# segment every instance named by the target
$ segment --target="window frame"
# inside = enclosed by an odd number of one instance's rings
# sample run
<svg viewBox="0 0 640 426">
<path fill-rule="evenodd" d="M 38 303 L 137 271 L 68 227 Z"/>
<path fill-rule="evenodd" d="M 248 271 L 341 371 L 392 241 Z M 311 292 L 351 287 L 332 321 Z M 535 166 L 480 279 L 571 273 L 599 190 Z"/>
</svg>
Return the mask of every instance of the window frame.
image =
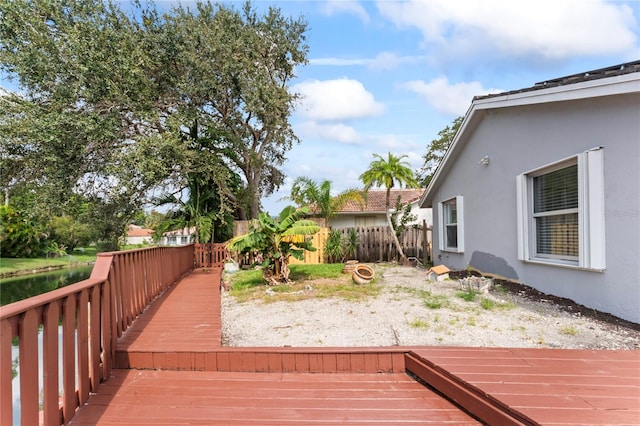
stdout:
<svg viewBox="0 0 640 426">
<path fill-rule="evenodd" d="M 463 196 L 459 194 L 458 196 L 449 198 L 443 201 L 438 203 L 438 215 L 440 219 L 439 235 L 440 251 L 459 253 L 464 253 L 464 213 Z M 447 223 L 446 217 L 447 209 L 447 205 L 453 204 L 451 203 L 455 201 L 456 205 L 456 223 Z M 448 245 L 447 231 L 448 227 L 452 226 L 455 225 L 457 229 L 456 235 L 457 239 L 455 247 Z"/>
<path fill-rule="evenodd" d="M 604 183 L 603 150 L 600 146 L 593 149 L 521 174 L 517 176 L 517 213 L 518 259 L 525 262 L 540 263 L 599 271 L 604 271 L 606 267 L 605 238 Z M 578 256 L 541 254 L 537 252 L 536 218 L 544 215 L 533 213 L 533 178 L 570 166 L 577 163 L 578 193 L 578 209 L 557 210 L 552 213 L 557 215 L 578 212 Z"/>
</svg>

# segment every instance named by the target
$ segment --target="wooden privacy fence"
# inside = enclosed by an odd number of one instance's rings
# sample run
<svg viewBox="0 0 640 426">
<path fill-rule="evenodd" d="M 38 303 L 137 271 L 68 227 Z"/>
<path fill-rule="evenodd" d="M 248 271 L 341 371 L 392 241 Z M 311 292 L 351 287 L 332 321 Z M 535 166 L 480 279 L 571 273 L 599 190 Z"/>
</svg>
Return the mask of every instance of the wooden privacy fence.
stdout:
<svg viewBox="0 0 640 426">
<path fill-rule="evenodd" d="M 318 264 L 325 263 L 324 247 L 329 234 L 329 228 L 321 228 L 319 232 L 313 235 L 311 240 L 312 244 L 317 250 L 312 252 L 313 251 L 304 251 L 304 260 L 299 260 L 293 257 L 289 257 L 289 264 Z"/>
<path fill-rule="evenodd" d="M 355 229 L 358 242 L 355 258 L 362 262 L 386 262 L 399 260 L 399 255 L 394 245 L 390 228 L 386 226 L 377 226 L 373 227 L 336 228 L 341 234 L 341 238 L 346 239 L 350 229 Z M 410 227 L 398 238 L 406 257 L 414 257 L 425 263 L 431 260 L 431 228 L 424 226 Z M 302 263 L 309 264 L 325 263 L 325 245 L 330 232 L 329 228 L 324 228 L 312 237 L 313 246 L 317 248 L 317 252 L 305 252 L 304 262 L 290 257 L 290 264 L 298 264 Z"/>
<path fill-rule="evenodd" d="M 13 367 L 12 345 L 17 342 L 19 351 L 18 366 L 20 397 L 20 425 L 59 425 L 68 423 L 78 407 L 83 405 L 101 382 L 109 377 L 113 364 L 117 340 L 151 301 L 194 268 L 194 245 L 179 247 L 162 247 L 98 254 L 90 279 L 30 298 L 0 307 L 0 425 L 14 425 L 13 410 L 12 371 Z"/>
</svg>

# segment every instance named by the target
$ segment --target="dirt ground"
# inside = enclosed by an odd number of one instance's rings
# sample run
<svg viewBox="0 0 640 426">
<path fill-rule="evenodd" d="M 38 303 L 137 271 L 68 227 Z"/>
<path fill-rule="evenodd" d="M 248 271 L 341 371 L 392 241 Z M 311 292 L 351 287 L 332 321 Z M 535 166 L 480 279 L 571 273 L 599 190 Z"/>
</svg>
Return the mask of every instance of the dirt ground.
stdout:
<svg viewBox="0 0 640 426">
<path fill-rule="evenodd" d="M 476 294 L 473 299 L 462 291 L 458 278 L 465 273 L 452 274 L 452 279 L 439 282 L 429 281 L 424 269 L 386 264 L 373 265 L 376 273 L 376 284 L 383 286 L 380 295 L 360 301 L 347 301 L 339 299 L 312 299 L 293 302 L 279 302 L 267 303 L 260 301 L 238 302 L 225 291 L 222 299 L 223 339 L 227 346 L 348 346 L 397 346 L 432 345 L 498 347 L 536 347 L 592 349 L 640 349 L 640 325 L 589 309 L 565 299 L 545 295 L 529 287 L 514 283 L 497 281 L 488 294 Z M 307 288 L 312 291 L 314 283 L 309 281 Z"/>
</svg>

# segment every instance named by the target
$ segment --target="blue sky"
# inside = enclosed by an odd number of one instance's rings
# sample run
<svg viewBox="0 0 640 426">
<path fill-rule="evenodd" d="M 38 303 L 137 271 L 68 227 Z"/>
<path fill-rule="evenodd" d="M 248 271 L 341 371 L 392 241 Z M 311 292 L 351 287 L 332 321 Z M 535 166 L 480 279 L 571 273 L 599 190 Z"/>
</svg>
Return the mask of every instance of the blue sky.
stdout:
<svg viewBox="0 0 640 426">
<path fill-rule="evenodd" d="M 259 11 L 274 5 L 292 17 L 303 16 L 308 22 L 309 64 L 298 69 L 291 88 L 305 97 L 290 120 L 301 142 L 290 151 L 284 169 L 287 179 L 278 192 L 261 201 L 265 210 L 276 215 L 288 202 L 280 199 L 290 193 L 291 182 L 300 175 L 319 181 L 329 179 L 336 192 L 362 186 L 358 178 L 367 168 L 374 154 L 406 155 L 412 169 L 419 169 L 428 145 L 444 127 L 466 112 L 474 96 L 529 87 L 537 82 L 612 65 L 640 58 L 640 1 L 564 0 L 510 1 L 506 0 L 312 1 L 255 1 Z M 169 8 L 176 1 L 160 0 L 156 3 L 162 8 Z M 232 1 L 240 8 L 244 1 Z"/>
<path fill-rule="evenodd" d="M 305 99 L 292 118 L 294 129 L 303 142 L 290 151 L 284 169 L 288 177 L 280 191 L 262 202 L 265 209 L 275 215 L 288 202 L 279 200 L 290 193 L 290 184 L 297 176 L 306 176 L 318 181 L 330 179 L 336 191 L 362 186 L 358 179 L 376 154 L 406 155 L 413 169 L 419 169 L 428 145 L 440 131 L 469 108 L 473 96 L 528 87 L 540 81 L 608 66 L 640 58 L 640 1 L 565 0 L 511 1 L 414 0 L 410 1 L 311 1 L 257 2 L 259 7 L 277 6 L 287 15 L 304 16 L 309 24 L 308 38 L 310 64 L 299 69 L 292 88 L 303 94 Z"/>
</svg>

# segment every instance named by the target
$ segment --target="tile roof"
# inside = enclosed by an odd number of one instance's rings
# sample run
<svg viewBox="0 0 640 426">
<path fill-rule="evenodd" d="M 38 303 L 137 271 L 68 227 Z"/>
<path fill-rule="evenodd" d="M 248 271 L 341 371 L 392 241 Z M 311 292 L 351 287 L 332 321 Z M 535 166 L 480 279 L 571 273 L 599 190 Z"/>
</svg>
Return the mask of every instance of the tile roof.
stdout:
<svg viewBox="0 0 640 426">
<path fill-rule="evenodd" d="M 385 208 L 386 190 L 381 189 L 379 190 L 369 190 L 366 201 L 366 206 L 362 207 L 357 201 L 348 201 L 337 214 L 371 212 L 385 212 Z M 417 188 L 419 189 L 391 189 L 390 198 L 391 207 L 394 207 L 397 197 L 400 196 L 402 204 L 411 203 L 419 200 L 425 189 Z"/>
<path fill-rule="evenodd" d="M 561 86 L 594 80 L 637 72 L 640 72 L 640 60 L 625 63 L 594 70 L 570 75 L 543 81 L 537 83 L 533 86 L 526 88 L 504 92 L 475 96 L 472 100 L 477 100 L 503 96 L 507 95 L 527 92 Z"/>
<path fill-rule="evenodd" d="M 133 225 L 130 225 L 126 235 L 129 237 L 150 237 L 152 236 L 154 232 L 152 229 L 148 229 Z"/>
</svg>

